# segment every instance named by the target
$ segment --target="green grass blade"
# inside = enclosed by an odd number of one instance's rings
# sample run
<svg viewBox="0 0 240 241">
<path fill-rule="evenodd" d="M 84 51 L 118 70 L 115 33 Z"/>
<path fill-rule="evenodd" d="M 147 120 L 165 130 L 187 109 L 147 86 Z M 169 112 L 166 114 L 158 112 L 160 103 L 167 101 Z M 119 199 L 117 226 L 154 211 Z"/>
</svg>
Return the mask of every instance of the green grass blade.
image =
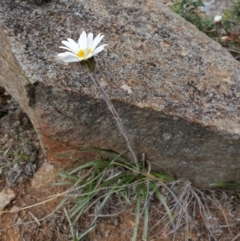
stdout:
<svg viewBox="0 0 240 241">
<path fill-rule="evenodd" d="M 158 178 L 159 178 L 163 181 L 172 182 L 175 180 L 169 176 L 154 172 L 152 173 L 151 174 L 153 175 Z"/>
<path fill-rule="evenodd" d="M 120 196 L 123 197 L 124 200 L 130 205 L 131 205 L 131 202 L 127 195 L 125 193 L 130 186 L 136 178 L 136 176 L 134 175 L 130 176 L 129 177 L 129 178 L 125 184 L 125 188 L 124 186 L 123 190 L 119 191 Z"/>
<path fill-rule="evenodd" d="M 76 181 L 80 178 L 77 177 L 72 175 L 73 174 L 65 173 L 64 172 L 62 173 L 57 174 L 64 180 L 64 179 L 68 179 L 72 181 Z"/>
<path fill-rule="evenodd" d="M 145 241 L 147 240 L 148 230 L 149 213 L 149 200 L 150 196 L 149 198 L 150 183 L 151 179 L 147 178 L 146 179 L 146 185 L 144 185 L 142 191 L 143 191 L 144 201 L 144 205 L 143 209 L 144 215 L 144 224 L 142 240 Z"/>
<path fill-rule="evenodd" d="M 129 179 L 128 175 L 126 178 L 124 178 L 121 180 L 114 186 L 110 189 L 108 193 L 105 197 L 100 206 L 97 212 L 97 216 L 99 214 L 101 210 L 105 205 L 112 195 L 113 193 L 117 191 L 117 189 L 121 189 L 121 187 L 122 185 L 127 183 L 128 184 L 131 179 L 130 177 Z"/>
<path fill-rule="evenodd" d="M 119 194 L 130 206 L 131 204 L 131 202 L 127 195 L 125 194 L 125 190 L 123 190 L 119 192 Z"/>
<path fill-rule="evenodd" d="M 96 227 L 96 224 L 90 227 L 83 233 L 79 236 L 77 236 L 77 241 L 79 241 L 84 237 Z"/>
<path fill-rule="evenodd" d="M 135 223 L 133 233 L 132 241 L 136 241 L 137 239 L 137 235 L 139 227 L 140 212 L 141 202 L 141 185 L 138 184 L 136 191 L 136 204 Z"/>
<path fill-rule="evenodd" d="M 69 172 L 69 175 L 73 175 L 75 173 L 80 171 L 81 170 L 86 169 L 91 167 L 95 167 L 96 163 L 95 161 L 90 161 L 92 162 L 89 162 L 83 165 L 81 165 L 75 168 Z"/>
<path fill-rule="evenodd" d="M 149 213 L 149 209 L 148 204 L 145 208 L 144 213 L 144 226 L 142 239 L 143 241 L 147 241 L 148 229 Z"/>
<path fill-rule="evenodd" d="M 155 191 L 154 192 L 160 201 L 163 205 L 166 211 L 170 221 L 173 225 L 174 222 L 174 219 L 168 206 L 163 196 L 159 191 L 157 186 L 154 185 L 156 184 L 150 183 L 151 189 Z"/>
<path fill-rule="evenodd" d="M 75 235 L 73 225 L 71 221 L 68 213 L 65 208 L 64 206 L 63 210 L 69 224 L 71 234 L 73 238 L 74 241 L 75 239 Z"/>
<path fill-rule="evenodd" d="M 79 219 L 83 213 L 87 211 L 90 205 L 89 203 L 91 202 L 92 197 L 87 197 L 86 199 L 85 197 L 81 203 L 77 203 L 77 205 L 75 205 L 75 208 L 70 215 L 71 218 L 75 217 L 73 223 L 76 223 Z"/>
<path fill-rule="evenodd" d="M 85 198 L 81 201 L 78 201 L 73 207 L 71 210 L 70 214 L 70 218 L 72 218 L 78 214 L 80 217 L 81 215 L 84 211 L 88 205 L 89 201 L 89 198 Z"/>
</svg>

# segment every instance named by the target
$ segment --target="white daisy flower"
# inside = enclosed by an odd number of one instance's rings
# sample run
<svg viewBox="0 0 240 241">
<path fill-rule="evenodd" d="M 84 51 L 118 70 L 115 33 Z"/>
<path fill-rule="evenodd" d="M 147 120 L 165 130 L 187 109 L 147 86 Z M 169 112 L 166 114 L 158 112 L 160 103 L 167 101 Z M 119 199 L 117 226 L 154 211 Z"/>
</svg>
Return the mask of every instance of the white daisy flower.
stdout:
<svg viewBox="0 0 240 241">
<path fill-rule="evenodd" d="M 221 15 L 216 15 L 214 18 L 214 22 L 217 23 L 219 23 L 221 21 L 222 17 Z"/>
<path fill-rule="evenodd" d="M 94 39 L 93 40 L 93 35 L 94 34 L 90 33 L 87 35 L 85 31 L 80 35 L 80 36 L 77 43 L 73 40 L 70 38 L 67 39 L 67 41 L 62 41 L 62 44 L 66 46 L 61 46 L 59 47 L 68 50 L 68 51 L 63 53 L 59 53 L 58 56 L 60 58 L 65 62 L 77 62 L 86 60 L 92 57 L 98 53 L 102 51 L 107 44 L 102 45 L 98 47 L 97 48 L 98 45 L 101 41 L 104 36 L 105 35 L 98 34 L 96 38 Z"/>
</svg>

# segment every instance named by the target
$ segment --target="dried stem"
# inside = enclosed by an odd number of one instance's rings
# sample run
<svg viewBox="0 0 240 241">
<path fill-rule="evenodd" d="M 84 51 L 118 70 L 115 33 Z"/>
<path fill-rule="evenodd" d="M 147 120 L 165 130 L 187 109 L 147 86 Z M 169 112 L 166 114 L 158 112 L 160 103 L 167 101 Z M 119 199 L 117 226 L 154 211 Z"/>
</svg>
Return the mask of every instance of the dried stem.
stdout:
<svg viewBox="0 0 240 241">
<path fill-rule="evenodd" d="M 107 94 L 100 84 L 97 78 L 95 73 L 93 71 L 92 73 L 88 72 L 89 75 L 95 86 L 99 91 L 107 104 L 108 107 L 117 123 L 119 129 L 121 133 L 125 139 L 127 146 L 132 156 L 135 163 L 137 164 L 138 162 L 137 157 L 135 153 L 132 148 L 130 141 L 124 127 L 122 123 L 122 121 L 112 103 L 112 102 Z"/>
</svg>

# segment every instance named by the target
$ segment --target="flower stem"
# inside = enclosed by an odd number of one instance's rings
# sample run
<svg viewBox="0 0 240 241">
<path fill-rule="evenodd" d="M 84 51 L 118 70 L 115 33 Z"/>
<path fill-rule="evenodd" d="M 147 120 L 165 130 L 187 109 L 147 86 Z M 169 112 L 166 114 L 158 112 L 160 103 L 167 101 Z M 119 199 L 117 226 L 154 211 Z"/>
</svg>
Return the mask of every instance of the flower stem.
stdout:
<svg viewBox="0 0 240 241">
<path fill-rule="evenodd" d="M 132 148 L 130 141 L 122 123 L 122 121 L 112 103 L 112 102 L 107 94 L 100 84 L 94 72 L 92 73 L 88 72 L 89 75 L 95 86 L 99 91 L 107 104 L 108 107 L 117 123 L 118 126 L 121 133 L 125 139 L 127 146 L 132 156 L 135 163 L 137 164 L 138 162 L 137 156 L 136 155 Z"/>
</svg>

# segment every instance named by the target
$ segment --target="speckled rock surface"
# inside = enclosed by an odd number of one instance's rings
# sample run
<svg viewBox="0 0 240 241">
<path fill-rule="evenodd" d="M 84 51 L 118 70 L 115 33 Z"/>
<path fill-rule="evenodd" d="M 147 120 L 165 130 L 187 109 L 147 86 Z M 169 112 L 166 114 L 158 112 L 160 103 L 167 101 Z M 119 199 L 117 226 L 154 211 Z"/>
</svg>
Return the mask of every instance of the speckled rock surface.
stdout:
<svg viewBox="0 0 240 241">
<path fill-rule="evenodd" d="M 119 152 L 126 151 L 126 146 L 106 105 L 79 63 L 63 64 L 56 59 L 61 40 L 71 37 L 76 40 L 83 30 L 96 34 L 100 32 L 105 35 L 104 42 L 109 46 L 96 57 L 98 78 L 113 101 L 139 157 L 145 153 L 153 168 L 160 169 L 177 177 L 187 177 L 200 187 L 207 187 L 209 183 L 215 182 L 240 181 L 240 67 L 240 63 L 234 60 L 228 52 L 219 45 L 208 38 L 156 0 L 127 0 L 117 1 L 53 0 L 40 6 L 29 0 L 1 0 L 0 11 L 0 20 L 3 31 L 0 31 L 0 49 L 9 61 L 20 68 L 34 84 L 34 88 L 4 60 L 0 57 L 0 82 L 18 102 L 31 119 L 47 156 L 50 161 L 76 159 L 82 156 L 81 148 L 83 145 L 113 150 Z"/>
</svg>

